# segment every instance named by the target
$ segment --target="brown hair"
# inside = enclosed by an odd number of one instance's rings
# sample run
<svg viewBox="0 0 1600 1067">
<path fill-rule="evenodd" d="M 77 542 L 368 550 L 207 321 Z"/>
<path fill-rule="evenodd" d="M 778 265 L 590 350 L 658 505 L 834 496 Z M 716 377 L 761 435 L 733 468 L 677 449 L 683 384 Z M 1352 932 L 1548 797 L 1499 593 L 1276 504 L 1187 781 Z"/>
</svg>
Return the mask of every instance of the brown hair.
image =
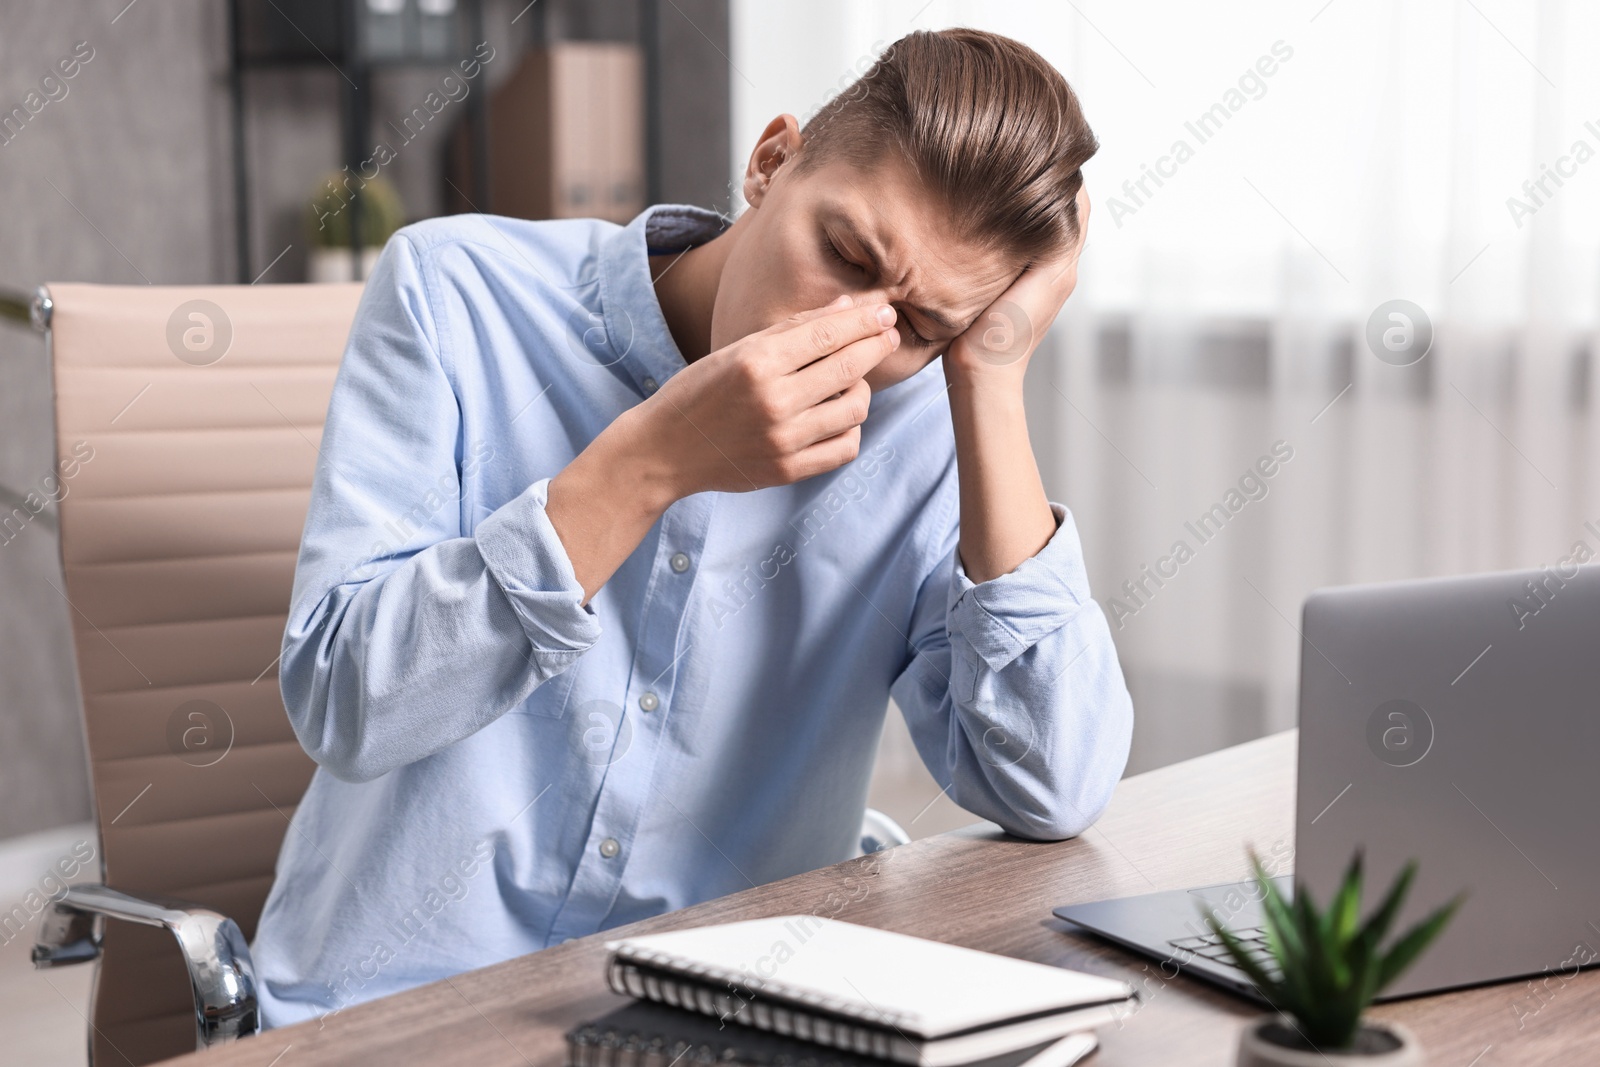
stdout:
<svg viewBox="0 0 1600 1067">
<path fill-rule="evenodd" d="M 911 32 L 891 45 L 864 75 L 819 110 L 804 126 L 802 148 L 794 163 L 799 174 L 837 157 L 866 170 L 893 145 L 963 227 L 962 237 L 1008 251 L 1029 262 L 1064 250 L 1078 235 L 1076 196 L 1083 182 L 1080 168 L 1100 147 L 1063 75 L 1034 50 L 1008 37 L 969 28 Z"/>
</svg>

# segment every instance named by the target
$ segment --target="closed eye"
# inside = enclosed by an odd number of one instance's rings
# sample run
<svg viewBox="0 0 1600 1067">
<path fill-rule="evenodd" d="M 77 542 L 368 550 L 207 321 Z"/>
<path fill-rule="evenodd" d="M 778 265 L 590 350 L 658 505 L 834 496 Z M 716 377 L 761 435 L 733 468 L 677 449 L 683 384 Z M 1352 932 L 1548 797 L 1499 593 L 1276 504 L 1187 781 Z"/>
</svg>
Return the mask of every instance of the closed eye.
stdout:
<svg viewBox="0 0 1600 1067">
<path fill-rule="evenodd" d="M 920 335 L 902 311 L 898 316 L 896 325 L 904 338 L 914 345 L 931 347 L 935 342 Z M 824 236 L 823 249 L 826 255 L 850 269 L 865 273 L 864 268 L 848 259 L 840 252 L 832 240 Z"/>
<path fill-rule="evenodd" d="M 858 271 L 865 269 L 845 258 L 831 239 L 825 235 L 822 243 L 825 254 L 844 265 Z"/>
</svg>

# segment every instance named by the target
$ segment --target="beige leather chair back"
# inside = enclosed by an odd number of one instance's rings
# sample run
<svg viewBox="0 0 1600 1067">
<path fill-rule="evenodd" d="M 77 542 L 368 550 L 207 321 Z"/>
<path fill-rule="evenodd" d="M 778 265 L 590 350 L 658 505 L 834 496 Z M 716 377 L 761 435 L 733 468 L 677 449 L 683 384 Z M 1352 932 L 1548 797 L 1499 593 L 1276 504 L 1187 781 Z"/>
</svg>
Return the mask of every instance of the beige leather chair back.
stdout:
<svg viewBox="0 0 1600 1067">
<path fill-rule="evenodd" d="M 326 408 L 361 286 L 170 287 L 49 285 L 64 589 L 70 604 L 105 882 L 113 888 L 192 900 L 233 917 L 250 939 L 272 880 L 277 851 L 314 767 L 292 734 L 280 696 L 276 664 Z M 188 978 L 169 933 L 108 921 L 92 1006 L 92 1051 L 96 1065 L 141 1064 L 194 1050 L 195 1034 Z"/>
</svg>

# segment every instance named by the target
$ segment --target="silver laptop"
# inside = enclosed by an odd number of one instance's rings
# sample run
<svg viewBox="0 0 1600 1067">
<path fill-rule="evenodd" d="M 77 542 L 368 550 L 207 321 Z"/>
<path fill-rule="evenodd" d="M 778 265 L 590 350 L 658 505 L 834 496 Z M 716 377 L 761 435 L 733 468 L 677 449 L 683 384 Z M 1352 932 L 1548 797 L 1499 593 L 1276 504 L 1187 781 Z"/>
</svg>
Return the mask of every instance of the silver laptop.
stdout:
<svg viewBox="0 0 1600 1067">
<path fill-rule="evenodd" d="M 1439 939 L 1381 997 L 1387 999 L 1526 976 L 1563 974 L 1600 958 L 1600 617 L 1600 564 L 1326 589 L 1310 596 L 1303 609 L 1299 713 L 1298 791 L 1293 855 L 1258 842 L 1264 864 L 1285 891 L 1296 877 L 1324 907 L 1354 851 L 1365 854 L 1363 911 L 1369 913 L 1408 858 L 1418 860 L 1418 873 L 1391 936 L 1465 888 L 1469 896 Z M 1244 882 L 1055 908 L 1060 918 L 1196 976 L 1253 996 L 1246 974 L 1232 966 L 1201 918 L 1202 903 L 1258 951 L 1266 952 L 1255 885 Z"/>
</svg>

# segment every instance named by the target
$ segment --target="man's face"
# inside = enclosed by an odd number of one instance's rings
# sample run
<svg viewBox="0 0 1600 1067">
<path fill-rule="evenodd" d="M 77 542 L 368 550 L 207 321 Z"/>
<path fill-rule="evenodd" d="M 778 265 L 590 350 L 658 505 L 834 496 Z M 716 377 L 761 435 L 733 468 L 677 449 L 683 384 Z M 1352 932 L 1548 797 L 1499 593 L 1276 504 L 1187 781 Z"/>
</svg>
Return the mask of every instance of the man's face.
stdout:
<svg viewBox="0 0 1600 1067">
<path fill-rule="evenodd" d="M 913 376 L 941 353 L 1020 273 L 1024 265 L 996 251 L 956 242 L 947 210 L 920 184 L 910 166 L 891 153 L 866 171 L 836 159 L 800 176 L 791 164 L 779 168 L 767 187 L 757 190 L 740 222 L 747 226 L 722 270 L 712 316 L 712 351 L 802 311 L 824 306 L 843 294 L 891 304 L 899 313 L 900 346 L 864 377 L 875 392 Z"/>
</svg>

